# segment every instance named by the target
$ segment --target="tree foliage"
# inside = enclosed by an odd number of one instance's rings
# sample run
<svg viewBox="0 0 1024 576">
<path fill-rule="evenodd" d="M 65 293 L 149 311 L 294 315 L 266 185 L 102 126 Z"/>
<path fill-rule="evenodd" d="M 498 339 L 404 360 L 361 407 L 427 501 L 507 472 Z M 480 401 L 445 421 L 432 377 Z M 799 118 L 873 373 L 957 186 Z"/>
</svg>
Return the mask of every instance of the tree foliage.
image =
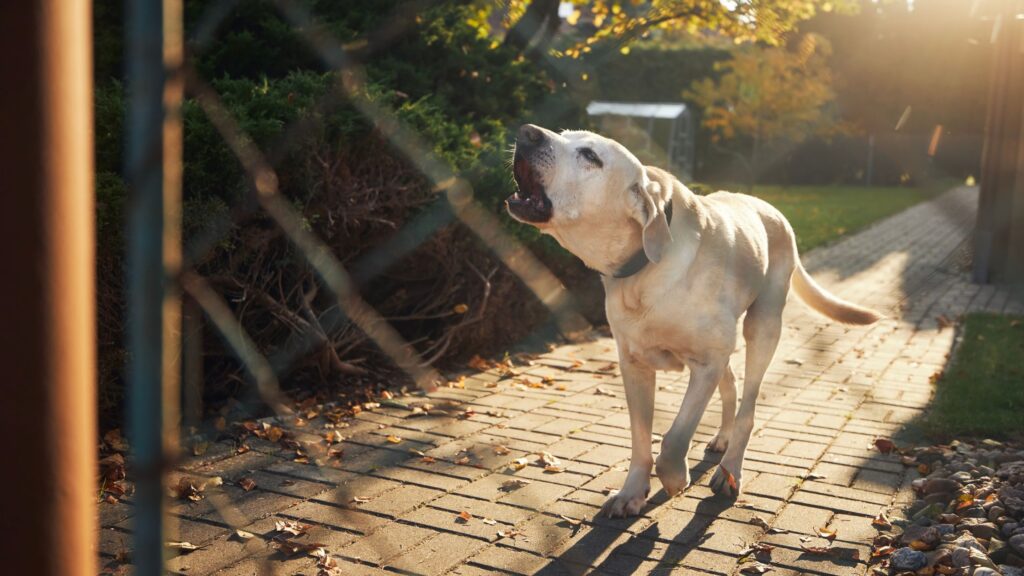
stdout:
<svg viewBox="0 0 1024 576">
<path fill-rule="evenodd" d="M 731 58 L 714 64 L 719 77 L 702 79 L 694 82 L 684 96 L 703 110 L 702 124 L 710 133 L 713 144 L 730 143 L 733 151 L 745 158 L 752 177 L 756 177 L 762 159 L 761 152 L 765 144 L 784 142 L 796 144 L 812 136 L 829 135 L 842 129 L 830 105 L 835 97 L 831 84 L 831 73 L 827 60 L 831 50 L 827 41 L 818 36 L 806 35 L 793 48 L 749 46 L 736 51 Z M 735 149 L 746 147 L 745 155 Z"/>
<path fill-rule="evenodd" d="M 798 23 L 822 12 L 851 13 L 859 7 L 855 0 L 573 0 L 573 8 L 563 21 L 572 29 L 564 46 L 551 46 L 553 55 L 577 58 L 610 46 L 628 52 L 631 42 L 655 33 L 728 38 L 737 43 L 758 42 L 770 45 L 781 45 Z M 498 35 L 507 30 L 504 41 L 536 55 L 548 48 L 563 22 L 559 16 L 559 2 L 552 0 L 510 0 L 496 3 L 486 0 L 479 0 L 477 15 L 473 22 L 485 33 Z"/>
</svg>

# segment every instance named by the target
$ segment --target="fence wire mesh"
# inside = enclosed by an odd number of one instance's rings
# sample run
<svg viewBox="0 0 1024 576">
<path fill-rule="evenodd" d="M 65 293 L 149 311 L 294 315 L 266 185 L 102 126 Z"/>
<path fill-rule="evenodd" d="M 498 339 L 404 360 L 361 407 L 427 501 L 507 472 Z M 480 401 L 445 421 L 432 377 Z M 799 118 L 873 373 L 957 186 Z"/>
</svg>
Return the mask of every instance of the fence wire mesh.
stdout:
<svg viewBox="0 0 1024 576">
<path fill-rule="evenodd" d="M 268 358 L 243 326 L 237 306 L 200 272 L 197 264 L 227 236 L 227 225 L 212 226 L 199 232 L 187 248 L 183 262 L 163 263 L 163 304 L 153 291 L 138 294 L 137 310 L 147 308 L 164 317 L 180 292 L 191 306 L 199 309 L 248 373 L 250 387 L 271 416 L 236 422 L 202 420 L 202 373 L 188 370 L 203 361 L 202 328 L 193 314 L 185 313 L 186 340 L 181 355 L 164 339 L 172 372 L 185 366 L 186 430 L 178 429 L 178 391 L 164 369 L 163 392 L 133 395 L 133 438 L 143 431 L 164 436 L 159 451 L 135 445 L 136 514 L 117 526 L 135 533 L 135 546 L 118 553 L 116 560 L 134 564 L 139 573 L 205 573 L 202 552 L 235 555 L 228 561 L 208 563 L 242 574 L 347 573 L 355 566 L 370 567 L 396 550 L 397 542 L 367 540 L 371 549 L 339 555 L 335 544 L 354 535 L 370 535 L 391 517 L 385 508 L 373 512 L 358 508 L 400 480 L 404 471 L 430 470 L 440 481 L 460 477 L 450 471 L 463 465 L 494 470 L 525 454 L 496 442 L 482 453 L 475 446 L 438 442 L 435 452 L 416 424 L 397 429 L 383 413 L 458 423 L 472 418 L 497 423 L 502 413 L 480 414 L 458 394 L 427 394 L 451 385 L 434 366 L 449 344 L 442 339 L 420 351 L 364 299 L 359 290 L 443 228 L 457 222 L 466 227 L 546 306 L 562 334 L 573 339 L 592 329 L 558 278 L 499 223 L 497 216 L 476 199 L 471 184 L 433 151 L 431 145 L 392 111 L 367 98 L 362 61 L 408 32 L 418 12 L 432 3 L 415 1 L 401 4 L 382 26 L 353 42 L 343 43 L 318 24 L 305 4 L 291 0 L 275 0 L 276 8 L 340 81 L 313 106 L 323 112 L 343 101 L 358 110 L 402 157 L 429 181 L 437 200 L 348 268 L 308 224 L 306 215 L 280 192 L 275 165 L 307 131 L 312 114 L 281 130 L 283 137 L 267 150 L 259 149 L 194 65 L 197 56 L 217 42 L 218 28 L 241 4 L 236 0 L 209 2 L 181 54 L 173 47 L 183 28 L 181 2 L 163 0 L 164 50 L 157 49 L 158 38 L 138 38 L 156 29 L 151 5 L 131 24 L 137 43 L 149 43 L 149 51 L 128 55 L 134 70 L 163 70 L 166 86 L 183 81 L 186 95 L 194 99 L 243 168 L 257 204 L 314 270 L 317 284 L 329 291 L 336 304 L 320 317 L 303 317 L 303 311 L 290 312 L 305 329 L 300 342 L 290 342 Z M 279 381 L 296 360 L 323 346 L 327 330 L 336 332 L 350 326 L 362 333 L 420 390 L 397 397 L 387 392 L 376 402 L 345 408 L 328 404 L 296 404 L 282 390 Z M 141 114 L 130 119 L 139 139 L 152 143 L 127 162 L 136 186 L 163 163 L 163 218 L 180 219 L 180 159 L 181 100 L 165 95 L 164 108 L 157 117 Z M 494 270 L 482 271 L 469 264 L 483 286 L 480 306 L 463 312 L 465 325 L 480 321 L 485 313 Z M 496 379 L 516 373 L 508 361 L 489 368 Z M 514 532 L 510 521 L 487 520 L 498 531 Z M 408 449 L 399 434 L 420 439 Z M 178 134 L 178 142 L 165 140 L 168 132 Z M 136 379 L 153 379 L 155 374 L 135 374 Z M 181 336 L 171 320 L 172 340 Z M 180 245 L 181 239 L 172 235 L 163 239 Z M 217 526 L 228 531 L 211 539 Z M 235 210 L 232 218 L 244 218 L 244 210 Z M 238 544 L 227 553 L 223 542 Z M 148 32 L 139 22 L 150 17 Z"/>
<path fill-rule="evenodd" d="M 259 574 L 442 573 L 451 568 L 437 557 L 466 559 L 485 546 L 529 560 L 525 565 L 506 565 L 510 573 L 585 573 L 593 569 L 594 557 L 620 546 L 663 546 L 656 521 L 640 544 L 623 543 L 633 528 L 628 519 L 608 527 L 576 512 L 596 509 L 624 478 L 629 443 L 617 357 L 611 344 L 585 358 L 558 351 L 533 364 L 515 359 L 472 362 L 473 373 L 448 379 L 438 367 L 458 330 L 480 324 L 495 306 L 492 289 L 498 273 L 511 273 L 544 307 L 569 341 L 593 333 L 579 306 L 554 273 L 511 233 L 474 189 L 469 176 L 454 169 L 424 134 L 370 96 L 365 66 L 417 26 L 417 15 L 439 2 L 414 0 L 401 3 L 382 25 L 343 43 L 299 0 L 271 0 L 277 14 L 337 80 L 269 144 L 249 132 L 198 64 L 200 56 L 218 44 L 221 27 L 245 3 L 240 0 L 207 1 L 188 41 L 172 46 L 183 33 L 182 0 L 138 1 L 136 19 L 129 19 L 130 99 L 146 101 L 129 117 L 130 147 L 126 171 L 136 194 L 144 187 L 149 201 L 130 217 L 140 280 L 132 288 L 132 312 L 147 311 L 134 332 L 135 341 L 157 346 L 131 349 L 133 371 L 131 493 L 122 487 L 125 445 L 115 436 L 104 440 L 114 453 L 101 462 L 106 480 L 100 492 L 127 505 L 100 509 L 107 544 L 100 548 L 116 568 L 134 566 L 138 574 Z M 431 198 L 385 236 L 354 255 L 342 253 L 310 224 L 311 215 L 283 190 L 280 166 L 324 114 L 341 105 L 352 107 L 431 190 Z M 458 312 L 429 310 L 401 317 L 382 312 L 370 292 L 375 281 L 453 225 L 469 231 L 495 258 L 484 267 L 467 261 L 462 271 L 478 288 L 476 301 Z M 230 240 L 231 226 L 256 217 L 266 219 L 266 235 L 279 234 L 306 268 L 279 302 L 263 301 L 290 335 L 267 347 L 245 326 L 250 302 L 263 298 L 232 278 L 211 276 L 202 266 L 208 255 Z M 230 218 L 193 231 L 184 247 L 173 221 L 180 221 L 182 98 L 188 95 L 244 172 L 248 193 L 229 209 Z M 368 369 L 347 359 L 353 333 L 361 336 L 411 385 L 352 404 L 287 393 L 281 386 L 300 363 L 319 350 L 336 374 L 364 376 Z M 205 333 L 218 335 L 247 376 L 238 380 L 232 416 L 202 411 Z M 671 571 L 711 533 L 695 519 L 680 530 L 694 542 L 672 543 L 650 572 Z M 433 341 L 403 335 L 398 322 L 440 314 L 458 316 L 458 323 Z M 681 404 L 682 374 L 658 376 L 668 407 Z M 542 550 L 547 533 L 554 539 L 586 533 L 554 561 Z M 567 473 L 559 459 L 581 456 L 573 442 L 601 449 Z M 611 573 L 632 573 L 617 562 L 614 551 L 603 561 Z M 466 573 L 486 573 L 504 557 L 471 566 Z M 162 236 L 150 234 L 152 222 L 170 222 L 170 233 Z M 716 399 L 705 418 L 717 420 L 722 406 Z M 706 460 L 693 469 L 695 479 L 712 468 Z M 599 430 L 569 438 L 578 424 Z M 703 427 L 697 442 L 710 441 L 715 429 Z M 553 97 L 536 105 L 541 109 L 562 106 Z M 525 524 L 535 540 L 516 540 Z M 670 410 L 658 414 L 659 426 L 672 420 Z M 712 502 L 697 511 L 717 513 Z M 542 419 L 532 410 L 551 407 Z M 342 334 L 347 344 L 332 344 Z"/>
</svg>

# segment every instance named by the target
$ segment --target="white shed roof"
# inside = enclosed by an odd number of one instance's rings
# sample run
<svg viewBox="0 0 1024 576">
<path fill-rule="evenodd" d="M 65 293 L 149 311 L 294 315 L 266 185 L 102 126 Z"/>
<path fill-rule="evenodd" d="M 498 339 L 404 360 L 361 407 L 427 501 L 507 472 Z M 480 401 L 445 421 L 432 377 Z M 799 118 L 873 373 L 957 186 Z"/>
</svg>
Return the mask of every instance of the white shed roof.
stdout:
<svg viewBox="0 0 1024 576">
<path fill-rule="evenodd" d="M 686 111 L 687 107 L 684 103 L 640 103 L 593 101 L 587 107 L 587 113 L 592 116 L 611 115 L 651 118 L 673 119 L 680 116 Z"/>
</svg>

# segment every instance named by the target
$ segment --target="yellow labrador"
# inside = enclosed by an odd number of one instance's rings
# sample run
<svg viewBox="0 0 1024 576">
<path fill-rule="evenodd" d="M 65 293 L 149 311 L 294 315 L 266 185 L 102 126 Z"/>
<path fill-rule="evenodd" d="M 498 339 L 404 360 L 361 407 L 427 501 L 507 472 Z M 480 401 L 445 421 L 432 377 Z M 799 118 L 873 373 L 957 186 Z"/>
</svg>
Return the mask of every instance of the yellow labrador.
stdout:
<svg viewBox="0 0 1024 576">
<path fill-rule="evenodd" d="M 611 516 L 637 515 L 647 501 L 652 466 L 669 495 L 674 495 L 690 484 L 687 456 L 695 430 L 716 386 L 720 391 L 723 407 L 721 427 L 708 449 L 725 452 L 710 484 L 715 492 L 735 497 L 741 488 L 743 459 L 753 426 L 759 387 L 779 342 L 782 315 L 790 285 L 808 306 L 841 323 L 864 325 L 878 321 L 880 314 L 839 299 L 815 283 L 799 261 L 793 229 L 781 213 L 764 201 L 747 195 L 723 192 L 698 197 L 666 171 L 645 166 L 621 144 L 587 131 L 555 132 L 527 124 L 518 131 L 513 168 L 519 191 L 506 201 L 511 216 L 548 234 L 602 276 L 606 293 L 606 315 L 617 343 L 630 417 L 632 448 L 630 468 L 622 490 L 607 501 L 600 514 Z M 664 436 L 656 463 L 651 449 L 656 370 L 680 370 L 690 368 L 690 380 L 679 413 Z M 738 320 L 745 314 L 743 333 L 746 343 L 746 375 L 738 414 L 736 410 L 737 391 L 729 361 L 736 345 Z"/>
</svg>

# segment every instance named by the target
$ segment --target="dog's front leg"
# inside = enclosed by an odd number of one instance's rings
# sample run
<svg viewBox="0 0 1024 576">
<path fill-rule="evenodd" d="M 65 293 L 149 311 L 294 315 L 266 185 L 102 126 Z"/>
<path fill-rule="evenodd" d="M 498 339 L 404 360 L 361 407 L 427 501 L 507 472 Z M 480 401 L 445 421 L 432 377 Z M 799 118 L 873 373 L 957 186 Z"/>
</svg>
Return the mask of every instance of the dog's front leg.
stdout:
<svg viewBox="0 0 1024 576">
<path fill-rule="evenodd" d="M 688 486 L 690 481 L 687 457 L 692 439 L 698 424 L 727 365 L 728 356 L 724 360 L 705 364 L 693 364 L 689 366 L 691 373 L 690 380 L 679 412 L 668 432 L 664 435 L 656 466 L 656 472 L 669 496 L 673 496 Z"/>
<path fill-rule="evenodd" d="M 650 490 L 650 474 L 654 463 L 651 449 L 655 388 L 655 370 L 639 366 L 620 353 L 620 365 L 623 377 L 630 420 L 632 451 L 628 474 L 622 489 L 605 503 L 598 515 L 610 517 L 631 516 L 639 514 L 645 503 Z"/>
</svg>

